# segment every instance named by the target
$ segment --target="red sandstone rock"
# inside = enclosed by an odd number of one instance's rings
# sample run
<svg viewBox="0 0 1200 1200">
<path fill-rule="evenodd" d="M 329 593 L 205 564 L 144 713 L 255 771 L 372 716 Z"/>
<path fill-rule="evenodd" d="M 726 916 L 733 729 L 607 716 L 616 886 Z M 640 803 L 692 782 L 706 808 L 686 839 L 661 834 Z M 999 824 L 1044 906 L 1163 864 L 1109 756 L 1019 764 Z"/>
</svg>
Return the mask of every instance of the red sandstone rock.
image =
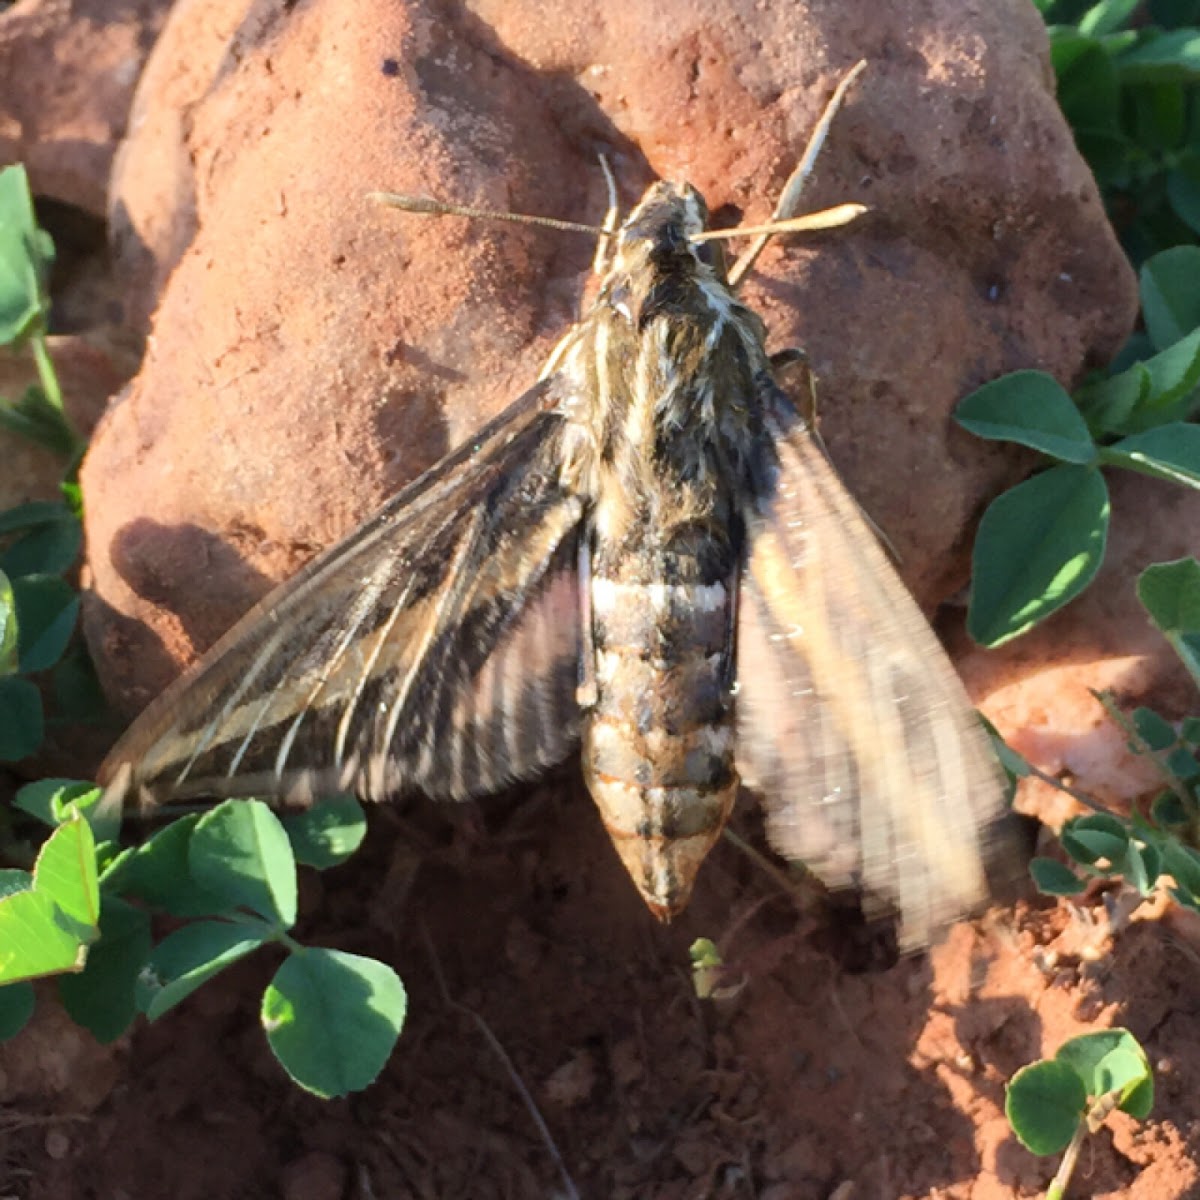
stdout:
<svg viewBox="0 0 1200 1200">
<path fill-rule="evenodd" d="M 836 80 L 861 56 L 870 64 L 837 120 L 810 190 L 811 207 L 859 199 L 873 211 L 850 228 L 771 247 L 746 293 L 769 321 L 775 346 L 805 345 L 821 380 L 822 429 L 846 481 L 899 549 L 907 578 L 928 606 L 964 581 L 970 522 L 986 499 L 1028 464 L 955 429 L 947 414 L 978 383 L 1019 367 L 1040 366 L 1068 383 L 1115 351 L 1133 319 L 1134 283 L 1054 100 L 1044 29 L 1025 1 L 955 3 L 772 7 L 720 0 L 629 6 L 577 5 L 549 20 L 543 5 L 485 0 L 468 13 L 423 5 L 310 3 L 271 12 L 228 1 L 177 7 L 147 69 L 113 189 L 127 277 L 145 286 L 155 334 L 141 375 L 98 433 L 84 471 L 94 589 L 85 617 L 101 676 L 125 705 L 139 707 L 255 600 L 532 382 L 545 355 L 574 315 L 592 247 L 563 235 L 401 215 L 372 206 L 365 194 L 379 187 L 596 221 L 606 205 L 596 152 L 608 152 L 627 204 L 656 176 L 688 178 L 730 216 L 765 217 Z"/>
<path fill-rule="evenodd" d="M 165 0 L 26 0 L 0 12 L 0 165 L 21 161 L 27 166 L 35 195 L 49 197 L 99 216 L 104 215 L 110 166 L 117 143 L 124 133 L 131 97 L 146 55 L 162 24 L 167 6 Z"/>
</svg>

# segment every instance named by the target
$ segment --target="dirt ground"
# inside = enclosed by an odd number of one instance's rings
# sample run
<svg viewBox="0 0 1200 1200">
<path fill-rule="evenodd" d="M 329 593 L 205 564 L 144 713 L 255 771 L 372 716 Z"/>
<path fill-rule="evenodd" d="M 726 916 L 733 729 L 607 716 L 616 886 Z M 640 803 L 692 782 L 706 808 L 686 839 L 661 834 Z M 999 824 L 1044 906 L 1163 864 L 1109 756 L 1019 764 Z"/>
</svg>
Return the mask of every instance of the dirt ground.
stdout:
<svg viewBox="0 0 1200 1200">
<path fill-rule="evenodd" d="M 1193 1099 L 1200 1091 L 1197 943 L 1177 920 L 1136 921 L 1108 940 L 1100 897 L 1078 907 L 1030 899 L 957 926 L 932 953 L 888 964 L 883 940 L 826 911 L 806 913 L 741 851 L 722 843 L 704 868 L 692 906 L 676 925 L 659 929 L 633 893 L 579 784 L 563 783 L 454 813 L 377 811 L 362 852 L 338 870 L 304 879 L 300 940 L 378 956 L 397 966 L 410 991 L 410 1018 L 393 1057 L 373 1087 L 344 1101 L 322 1102 L 290 1085 L 270 1054 L 257 1020 L 258 998 L 276 963 L 269 954 L 247 962 L 117 1046 L 95 1111 L 72 1111 L 71 1093 L 27 1097 L 4 1114 L 0 1194 L 28 1200 L 284 1197 L 288 1200 L 563 1197 L 866 1200 L 1039 1196 L 1056 1164 L 1030 1156 L 1009 1133 L 1002 1112 L 1005 1082 L 1016 1069 L 1084 1029 L 1125 1024 L 1144 1042 L 1157 1074 L 1154 1115 L 1141 1126 L 1119 1114 L 1084 1150 L 1071 1195 L 1166 1200 L 1200 1195 Z M 721 945 L 737 995 L 717 1002 L 695 999 L 686 948 L 699 935 Z M 520 1095 L 524 1088 L 544 1121 L 562 1165 Z M 754 839 L 754 812 L 742 811 L 737 825 Z"/>
</svg>

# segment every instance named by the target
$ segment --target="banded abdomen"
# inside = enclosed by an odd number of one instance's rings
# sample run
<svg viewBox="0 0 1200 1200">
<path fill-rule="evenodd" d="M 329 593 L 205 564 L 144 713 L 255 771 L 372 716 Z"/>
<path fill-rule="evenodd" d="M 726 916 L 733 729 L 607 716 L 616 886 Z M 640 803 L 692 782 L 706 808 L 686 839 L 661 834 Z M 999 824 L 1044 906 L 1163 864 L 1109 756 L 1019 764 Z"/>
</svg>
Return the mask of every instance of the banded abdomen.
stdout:
<svg viewBox="0 0 1200 1200">
<path fill-rule="evenodd" d="M 734 728 L 731 695 L 731 636 L 735 573 L 731 566 L 714 579 L 691 554 L 666 551 L 656 555 L 597 555 L 590 583 L 591 622 L 590 695 L 582 733 L 583 767 L 587 784 L 621 859 L 650 909 L 661 919 L 670 919 L 687 905 L 698 868 L 728 819 L 739 785 L 733 762 Z"/>
</svg>

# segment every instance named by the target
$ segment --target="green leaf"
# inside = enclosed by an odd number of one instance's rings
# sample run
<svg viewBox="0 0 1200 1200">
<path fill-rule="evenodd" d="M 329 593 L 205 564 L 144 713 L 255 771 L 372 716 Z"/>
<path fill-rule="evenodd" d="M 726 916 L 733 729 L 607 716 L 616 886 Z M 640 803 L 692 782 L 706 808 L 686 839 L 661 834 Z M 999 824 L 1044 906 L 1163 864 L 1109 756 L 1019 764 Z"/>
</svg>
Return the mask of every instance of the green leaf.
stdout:
<svg viewBox="0 0 1200 1200">
<path fill-rule="evenodd" d="M 34 1011 L 35 1003 L 35 994 L 32 984 L 25 982 L 19 982 L 0 987 L 0 1041 L 8 1040 L 16 1035 L 27 1023 Z"/>
<path fill-rule="evenodd" d="M 1165 634 L 1180 632 L 1200 632 L 1200 563 L 1194 558 L 1185 558 L 1169 562 L 1152 565 L 1144 570 L 1137 580 L 1137 596 L 1156 626 Z"/>
<path fill-rule="evenodd" d="M 54 251 L 49 238 L 38 228 L 25 169 L 19 166 L 11 166 L 0 170 L 0 344 L 16 343 L 44 326 L 50 304 L 45 288 Z"/>
<path fill-rule="evenodd" d="M 153 1022 L 211 978 L 270 939 L 270 930 L 260 925 L 214 921 L 201 921 L 186 925 L 165 938 L 152 952 L 138 980 L 137 991 L 137 1007 Z"/>
<path fill-rule="evenodd" d="M 0 554 L 0 568 L 12 578 L 29 575 L 46 574 L 57 575 L 69 569 L 77 559 L 82 541 L 82 525 L 65 507 L 59 505 L 60 519 L 50 522 L 43 522 L 30 529 Z"/>
<path fill-rule="evenodd" d="M 1200 275 L 1200 246 L 1184 245 L 1170 248 L 1155 255 L 1144 263 L 1140 272 L 1140 289 L 1146 326 L 1156 350 L 1163 350 L 1177 343 L 1200 326 L 1200 291 L 1195 284 Z M 1200 219 L 1200 158 L 1196 158 L 1197 215 Z"/>
<path fill-rule="evenodd" d="M 1141 0 L 1103 0 L 1090 8 L 1080 19 L 1078 25 L 1079 31 L 1090 36 L 1100 37 L 1122 28 L 1136 9 Z"/>
<path fill-rule="evenodd" d="M 1162 872 L 1162 862 L 1161 855 L 1157 847 L 1152 844 L 1131 846 L 1131 855 L 1135 849 L 1142 863 L 1142 869 L 1145 880 L 1145 886 L 1138 888 L 1144 896 L 1148 896 L 1157 886 Z"/>
<path fill-rule="evenodd" d="M 1131 90 L 1130 97 L 1133 109 L 1134 137 L 1140 149 L 1146 152 L 1162 154 L 1178 149 L 1184 140 L 1186 124 L 1187 104 L 1184 90 L 1177 82 L 1142 85 Z"/>
<path fill-rule="evenodd" d="M 4 572 L 0 569 L 0 677 L 16 674 L 19 665 L 18 642 L 18 627 L 15 602 L 10 581 Z"/>
<path fill-rule="evenodd" d="M 80 439 L 64 414 L 39 385 L 30 385 L 19 400 L 12 404 L 0 403 L 0 427 L 28 440 L 64 458 L 73 459 L 82 448 Z"/>
<path fill-rule="evenodd" d="M 29 814 L 48 826 L 55 827 L 71 816 L 70 805 L 82 802 L 83 811 L 89 808 L 99 799 L 100 789 L 90 782 L 55 778 L 45 778 L 22 786 L 18 791 L 13 801 L 14 807 Z"/>
<path fill-rule="evenodd" d="M 1116 69 L 1110 57 L 1095 39 L 1077 38 L 1072 40 L 1058 39 L 1052 47 L 1058 79 L 1058 102 L 1075 131 L 1097 131 L 1113 134 L 1119 133 L 1120 90 Z"/>
<path fill-rule="evenodd" d="M 999 760 L 1002 768 L 1009 778 L 1010 784 L 1027 777 L 1032 773 L 1031 765 L 1021 754 L 1008 745 L 994 726 L 981 712 L 978 716 L 990 739 L 993 751 Z"/>
<path fill-rule="evenodd" d="M 59 490 L 66 507 L 77 520 L 83 521 L 83 501 L 81 487 L 76 479 L 64 479 L 59 485 Z"/>
<path fill-rule="evenodd" d="M 105 896 L 101 907 L 99 940 L 91 947 L 85 968 L 81 974 L 64 976 L 59 981 L 59 991 L 67 1012 L 80 1025 L 88 1029 L 100 1043 L 109 1043 L 125 1031 L 136 1015 L 136 986 L 151 949 L 150 918 L 146 912 L 111 896 Z"/>
<path fill-rule="evenodd" d="M 0 868 L 0 898 L 20 892 L 32 890 L 33 878 L 32 873 L 14 868 Z"/>
<path fill-rule="evenodd" d="M 1196 682 L 1200 686 L 1200 564 L 1194 557 L 1150 566 L 1138 578 L 1137 595 L 1157 628 L 1164 634 Z"/>
<path fill-rule="evenodd" d="M 65 915 L 48 892 L 32 890 L 9 895 L 0 901 L 0 983 L 5 984 L 64 972 L 81 970 L 86 962 L 87 946 L 78 936 L 78 924 Z"/>
<path fill-rule="evenodd" d="M 1080 389 L 1075 397 L 1092 429 L 1102 432 L 1130 434 L 1188 416 L 1194 406 L 1196 389 L 1200 381 L 1200 329 L 1194 329 L 1191 333 L 1146 361 L 1137 363 L 1127 371 L 1103 381 Z"/>
<path fill-rule="evenodd" d="M 327 799 L 302 812 L 288 814 L 281 818 L 297 862 L 320 869 L 327 869 L 344 861 L 357 850 L 366 833 L 366 815 L 359 801 L 352 794 L 341 794 Z"/>
<path fill-rule="evenodd" d="M 1142 742 L 1150 751 L 1162 751 L 1176 744 L 1178 740 L 1178 734 L 1172 725 L 1152 709 L 1142 706 L 1134 710 L 1132 717 L 1134 728 Z"/>
<path fill-rule="evenodd" d="M 1155 349 L 1148 335 L 1143 330 L 1135 330 L 1129 336 L 1109 366 L 1110 375 L 1116 376 L 1144 360 L 1153 356 Z M 1081 393 L 1077 392 L 1075 397 L 1077 404 L 1081 403 Z"/>
<path fill-rule="evenodd" d="M 1120 1109 L 1139 1119 L 1148 1116 L 1153 1104 L 1153 1080 L 1150 1066 L 1143 1049 L 1136 1039 L 1125 1029 L 1115 1028 L 1081 1035 L 1064 1043 L 1056 1053 L 1056 1061 L 1069 1065 L 1081 1079 L 1089 1097 L 1098 1098 L 1115 1091 L 1121 1094 Z"/>
<path fill-rule="evenodd" d="M 1109 501 L 1106 486 L 1097 469 L 1073 465 L 1059 465 L 1028 480 L 994 500 L 981 521 L 973 553 L 972 593 L 967 630 L 980 645 L 992 647 L 1014 638 L 1074 598 L 1091 582 L 1103 559 L 1109 520 Z"/>
<path fill-rule="evenodd" d="M 1140 846 L 1131 840 L 1127 848 L 1126 858 L 1121 872 L 1127 883 L 1145 897 L 1150 894 L 1157 882 L 1160 862 L 1157 852 L 1150 846 Z"/>
<path fill-rule="evenodd" d="M 122 858 L 105 877 L 106 890 L 138 898 L 152 907 L 161 909 L 177 917 L 209 916 L 229 911 L 235 903 L 232 899 L 206 889 L 194 879 L 189 868 L 189 848 L 192 835 L 202 814 L 189 814 L 162 828 L 127 857 Z"/>
<path fill-rule="evenodd" d="M 1030 862 L 1030 873 L 1039 892 L 1046 895 L 1067 896 L 1078 895 L 1086 889 L 1086 882 L 1080 878 L 1065 865 L 1056 860 L 1044 857 L 1034 857 Z"/>
<path fill-rule="evenodd" d="M 1162 869 L 1174 879 L 1179 888 L 1194 897 L 1200 897 L 1200 855 L 1190 847 L 1184 845 L 1174 838 L 1164 838 L 1160 845 L 1163 860 Z"/>
<path fill-rule="evenodd" d="M 0 762 L 16 762 L 35 752 L 41 744 L 44 732 L 41 696 L 33 682 L 16 676 L 0 676 Z"/>
<path fill-rule="evenodd" d="M 58 523 L 71 515 L 62 502 L 57 500 L 47 501 L 40 500 L 26 502 L 0 512 L 0 535 L 20 533 L 45 525 Z"/>
<path fill-rule="evenodd" d="M 375 1080 L 391 1053 L 403 1025 L 407 1003 L 405 990 L 398 976 L 385 963 L 330 949 L 304 948 L 286 959 L 263 996 L 262 1021 L 271 1049 L 290 1076 L 304 1089 L 328 1099 L 363 1089 Z"/>
<path fill-rule="evenodd" d="M 1200 382 L 1200 327 L 1143 363 L 1150 375 L 1149 395 L 1133 415 L 1133 426 L 1127 432 L 1138 432 L 1142 428 L 1187 416 L 1193 407 L 1196 389 Z"/>
<path fill-rule="evenodd" d="M 1181 29 L 1167 32 L 1148 31 L 1140 43 L 1118 56 L 1115 63 L 1121 83 L 1126 86 L 1133 83 L 1173 83 L 1188 84 L 1200 81 L 1200 32 L 1194 29 Z"/>
<path fill-rule="evenodd" d="M 1157 795 L 1151 806 L 1151 818 L 1156 825 L 1169 828 L 1186 826 L 1190 820 L 1190 814 L 1180 798 L 1170 791 L 1166 791 Z"/>
<path fill-rule="evenodd" d="M 51 895 L 65 916 L 77 924 L 77 935 L 82 940 L 93 941 L 97 933 L 100 907 L 94 840 L 90 826 L 82 816 L 77 813 L 57 827 L 42 845 L 33 870 L 33 889 Z"/>
<path fill-rule="evenodd" d="M 107 711 L 105 699 L 93 664 L 86 647 L 81 640 L 69 645 L 64 655 L 53 669 L 53 687 L 59 715 L 67 721 L 97 722 Z"/>
<path fill-rule="evenodd" d="M 1001 739 L 997 742 L 999 735 L 993 739 L 993 749 L 1001 763 L 1002 768 L 1014 781 L 1030 776 L 1032 772 L 1030 762 Z"/>
<path fill-rule="evenodd" d="M 1200 489 L 1200 426 L 1179 422 L 1171 422 L 1125 438 L 1100 452 L 1104 464 L 1120 466 L 1143 474 Z"/>
<path fill-rule="evenodd" d="M 191 837 L 188 854 L 189 869 L 198 883 L 208 891 L 228 897 L 231 905 L 241 905 L 286 929 L 295 923 L 297 892 L 295 861 L 283 826 L 273 812 L 259 800 L 227 801 L 202 816 Z"/>
<path fill-rule="evenodd" d="M 1025 370 L 1006 375 L 983 386 L 965 398 L 957 407 L 955 418 L 960 425 L 982 438 L 1017 442 L 1067 462 L 1087 465 L 1096 459 L 1096 449 L 1086 423 L 1067 393 L 1052 376 L 1039 371 Z"/>
<path fill-rule="evenodd" d="M 17 613 L 20 653 L 20 669 L 22 673 L 33 673 L 53 666 L 62 655 L 74 629 L 79 609 L 79 596 L 65 580 L 53 575 L 35 575 L 13 580 L 13 590 Z"/>
<path fill-rule="evenodd" d="M 1126 825 L 1117 818 L 1104 814 L 1092 814 L 1067 820 L 1059 836 L 1064 848 L 1075 861 L 1090 867 L 1104 859 L 1114 868 L 1119 869 L 1124 863 L 1129 842 L 1129 831 Z"/>
<path fill-rule="evenodd" d="M 1167 756 L 1165 763 L 1166 767 L 1175 778 L 1185 782 L 1196 780 L 1200 775 L 1200 761 L 1189 751 L 1182 747 L 1178 747 Z"/>
<path fill-rule="evenodd" d="M 1075 24 L 1060 23 L 1047 18 L 1052 64 L 1057 75 L 1064 76 L 1082 56 L 1090 53 L 1106 59 L 1101 43 L 1097 38 L 1081 33 Z M 1047 0 L 1034 0 L 1038 7 L 1043 8 Z M 1052 8 L 1055 0 L 1049 0 Z"/>
<path fill-rule="evenodd" d="M 1145 361 L 1135 361 L 1128 368 L 1097 383 L 1089 383 L 1076 391 L 1075 399 L 1091 430 L 1097 434 L 1125 432 L 1133 417 L 1150 397 L 1153 383 L 1151 373 Z"/>
<path fill-rule="evenodd" d="M 1071 1140 L 1084 1114 L 1087 1102 L 1087 1093 L 1080 1075 L 1067 1063 L 1055 1060 L 1037 1062 L 1019 1070 L 1014 1076 L 1008 1087 L 1005 1106 L 1006 1115 L 1018 1139 L 1035 1155 L 1048 1155 L 1062 1151 Z"/>
</svg>

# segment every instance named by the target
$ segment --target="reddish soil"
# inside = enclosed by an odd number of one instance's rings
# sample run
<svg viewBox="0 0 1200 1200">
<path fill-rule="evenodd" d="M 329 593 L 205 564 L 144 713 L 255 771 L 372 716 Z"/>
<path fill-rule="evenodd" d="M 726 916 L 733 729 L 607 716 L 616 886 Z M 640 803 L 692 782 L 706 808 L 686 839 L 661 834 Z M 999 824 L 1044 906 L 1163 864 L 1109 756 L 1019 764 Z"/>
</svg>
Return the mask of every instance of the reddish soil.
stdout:
<svg viewBox="0 0 1200 1200">
<path fill-rule="evenodd" d="M 266 954 L 219 979 L 151 1028 L 142 1026 L 118 1050 L 114 1086 L 90 1114 L 71 1113 L 70 1093 L 28 1097 L 7 1111 L 0 1194 L 33 1200 L 282 1197 L 289 1199 L 564 1197 L 566 1171 L 581 1198 L 897 1200 L 912 1197 L 985 1199 L 1040 1195 L 1055 1167 L 1020 1148 L 1003 1119 L 1004 1084 L 1014 1071 L 1082 1029 L 1125 1024 L 1143 1041 L 1158 1074 L 1155 1114 L 1141 1125 L 1118 1114 L 1084 1151 L 1071 1195 L 1163 1200 L 1199 1195 L 1193 1101 L 1200 1089 L 1198 954 L 1176 920 L 1135 922 L 1109 941 L 1099 898 L 1080 908 L 1028 901 L 957 926 L 932 953 L 887 965 L 882 940 L 822 912 L 802 915 L 788 895 L 737 849 L 722 843 L 704 869 L 692 907 L 674 927 L 660 929 L 642 908 L 578 785 L 445 813 L 378 811 L 361 854 L 334 872 L 306 876 L 300 939 L 377 956 L 397 966 L 410 990 L 410 1018 L 394 1055 L 374 1087 L 345 1101 L 321 1102 L 292 1086 L 271 1056 L 257 1021 L 258 998 L 275 964 Z M 686 949 L 697 935 L 716 939 L 741 990 L 722 1002 L 695 999 Z M 517 1081 L 529 1091 L 563 1159 L 561 1172 L 523 1101 Z M 434 957 L 451 996 L 471 1014 L 448 1005 L 437 984 Z M 511 1068 L 480 1030 L 483 1023 L 505 1052 Z"/>
</svg>

